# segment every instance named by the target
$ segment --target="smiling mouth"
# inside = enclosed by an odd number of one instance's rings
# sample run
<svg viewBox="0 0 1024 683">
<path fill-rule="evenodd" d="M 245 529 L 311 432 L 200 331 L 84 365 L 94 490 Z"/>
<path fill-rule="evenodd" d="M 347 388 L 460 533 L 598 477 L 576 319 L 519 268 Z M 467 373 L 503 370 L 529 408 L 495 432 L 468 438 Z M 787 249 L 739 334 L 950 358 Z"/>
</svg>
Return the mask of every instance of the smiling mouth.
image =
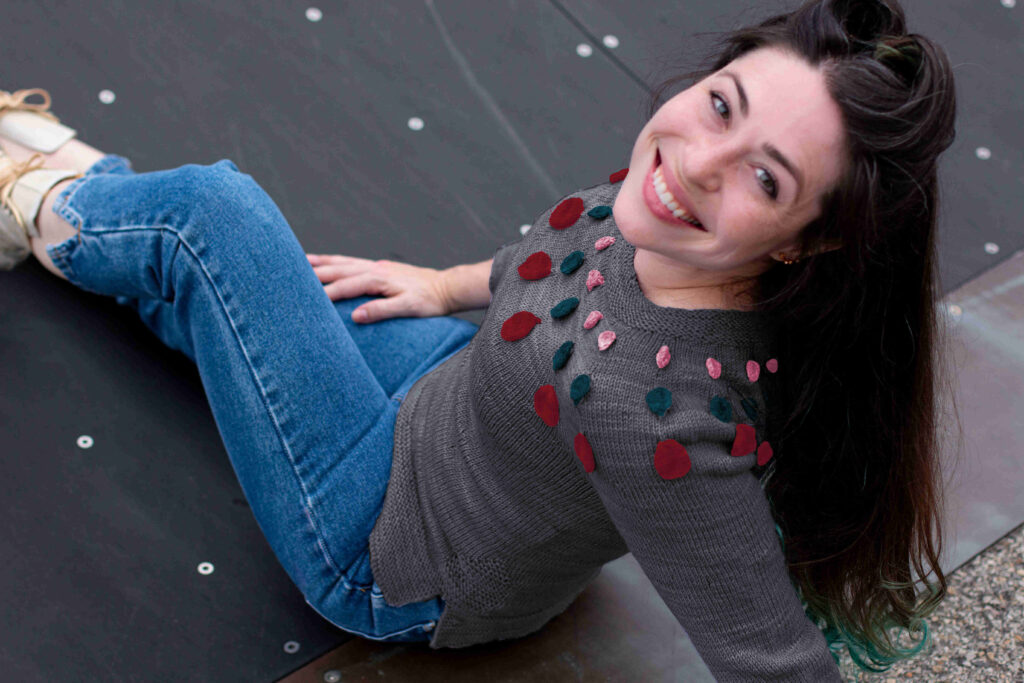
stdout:
<svg viewBox="0 0 1024 683">
<path fill-rule="evenodd" d="M 661 220 L 678 225 L 683 225 L 707 232 L 706 228 L 684 209 L 668 189 L 662 176 L 660 151 L 656 151 L 655 160 L 644 181 L 643 194 L 644 200 L 651 212 Z"/>
</svg>

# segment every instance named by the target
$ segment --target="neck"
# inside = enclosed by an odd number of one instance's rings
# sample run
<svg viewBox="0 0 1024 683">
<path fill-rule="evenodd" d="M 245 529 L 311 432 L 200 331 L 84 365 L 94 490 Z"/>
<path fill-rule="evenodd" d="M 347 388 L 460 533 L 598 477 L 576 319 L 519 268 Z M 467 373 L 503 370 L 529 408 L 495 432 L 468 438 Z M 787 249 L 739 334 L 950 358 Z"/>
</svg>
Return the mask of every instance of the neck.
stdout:
<svg viewBox="0 0 1024 683">
<path fill-rule="evenodd" d="M 659 306 L 689 309 L 709 309 L 750 310 L 752 301 L 742 291 L 750 286 L 752 278 L 748 277 L 740 281 L 721 282 L 721 277 L 710 271 L 692 271 L 688 274 L 678 263 L 667 261 L 657 253 L 635 248 L 634 267 L 641 290 L 648 299 Z"/>
</svg>

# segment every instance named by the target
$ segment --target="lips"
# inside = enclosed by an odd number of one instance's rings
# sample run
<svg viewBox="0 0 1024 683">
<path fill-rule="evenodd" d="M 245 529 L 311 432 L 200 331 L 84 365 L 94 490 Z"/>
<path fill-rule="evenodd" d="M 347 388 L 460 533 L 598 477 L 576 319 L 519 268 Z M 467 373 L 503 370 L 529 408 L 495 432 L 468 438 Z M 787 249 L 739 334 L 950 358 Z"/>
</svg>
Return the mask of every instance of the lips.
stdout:
<svg viewBox="0 0 1024 683">
<path fill-rule="evenodd" d="M 680 226 L 684 226 L 707 232 L 706 228 L 696 226 L 689 222 L 676 217 L 671 210 L 662 203 L 653 185 L 654 172 L 661 160 L 659 151 L 652 166 L 649 170 L 643 184 L 642 195 L 645 203 L 650 211 L 657 217 L 665 222 Z M 684 206 L 688 212 L 690 208 Z"/>
<path fill-rule="evenodd" d="M 701 218 L 697 215 L 686 194 L 681 187 L 676 181 L 671 168 L 662 165 L 662 176 L 669 191 L 673 196 L 675 200 L 688 215 L 695 218 L 703 224 Z M 656 151 L 655 168 L 661 164 L 660 150 Z"/>
</svg>

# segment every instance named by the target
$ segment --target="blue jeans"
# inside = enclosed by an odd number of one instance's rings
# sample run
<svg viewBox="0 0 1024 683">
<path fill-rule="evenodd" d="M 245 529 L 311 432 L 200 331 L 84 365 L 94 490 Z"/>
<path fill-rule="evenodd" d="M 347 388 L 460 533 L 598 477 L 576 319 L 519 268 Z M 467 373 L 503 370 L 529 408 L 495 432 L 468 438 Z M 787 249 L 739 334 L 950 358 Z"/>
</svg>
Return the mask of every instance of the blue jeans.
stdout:
<svg viewBox="0 0 1024 683">
<path fill-rule="evenodd" d="M 280 209 L 252 178 L 225 159 L 209 166 L 188 164 L 176 169 L 136 174 L 125 157 L 108 154 L 59 194 L 52 210 L 81 231 L 46 251 L 72 284 L 133 308 L 159 339 L 195 362 L 222 440 L 255 519 L 280 563 L 309 603 L 320 615 L 341 629 L 374 640 L 401 642 L 428 640 L 445 606 L 441 597 L 397 607 L 386 604 L 370 570 L 368 537 L 379 515 L 391 471 L 394 427 L 399 405 L 414 382 L 468 344 L 479 327 L 456 317 L 397 318 L 366 325 L 351 322 L 351 310 L 374 297 L 363 296 L 331 303 Z"/>
</svg>

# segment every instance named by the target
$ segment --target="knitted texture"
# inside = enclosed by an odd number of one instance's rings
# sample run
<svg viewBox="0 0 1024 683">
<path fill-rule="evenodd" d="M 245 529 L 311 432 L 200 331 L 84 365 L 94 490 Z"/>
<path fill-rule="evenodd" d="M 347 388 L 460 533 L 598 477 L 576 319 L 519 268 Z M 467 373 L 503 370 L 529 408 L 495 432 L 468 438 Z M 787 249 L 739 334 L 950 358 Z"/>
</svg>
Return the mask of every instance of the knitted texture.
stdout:
<svg viewBox="0 0 1024 683">
<path fill-rule="evenodd" d="M 759 475 L 773 455 L 764 407 L 773 379 L 786 371 L 771 354 L 772 327 L 762 314 L 734 310 L 666 308 L 653 303 L 641 292 L 633 265 L 634 247 L 621 236 L 610 211 L 625 173 L 619 172 L 607 183 L 575 192 L 541 215 L 526 236 L 496 250 L 489 284 L 493 299 L 471 344 L 413 384 L 398 413 L 392 473 L 381 512 L 370 538 L 371 570 L 388 603 L 397 606 L 442 595 L 446 606 L 432 637 L 431 648 L 459 647 L 531 634 L 566 609 L 608 562 L 631 551 L 718 681 L 840 681 L 839 673 L 821 632 L 806 616 L 789 576 Z"/>
</svg>

